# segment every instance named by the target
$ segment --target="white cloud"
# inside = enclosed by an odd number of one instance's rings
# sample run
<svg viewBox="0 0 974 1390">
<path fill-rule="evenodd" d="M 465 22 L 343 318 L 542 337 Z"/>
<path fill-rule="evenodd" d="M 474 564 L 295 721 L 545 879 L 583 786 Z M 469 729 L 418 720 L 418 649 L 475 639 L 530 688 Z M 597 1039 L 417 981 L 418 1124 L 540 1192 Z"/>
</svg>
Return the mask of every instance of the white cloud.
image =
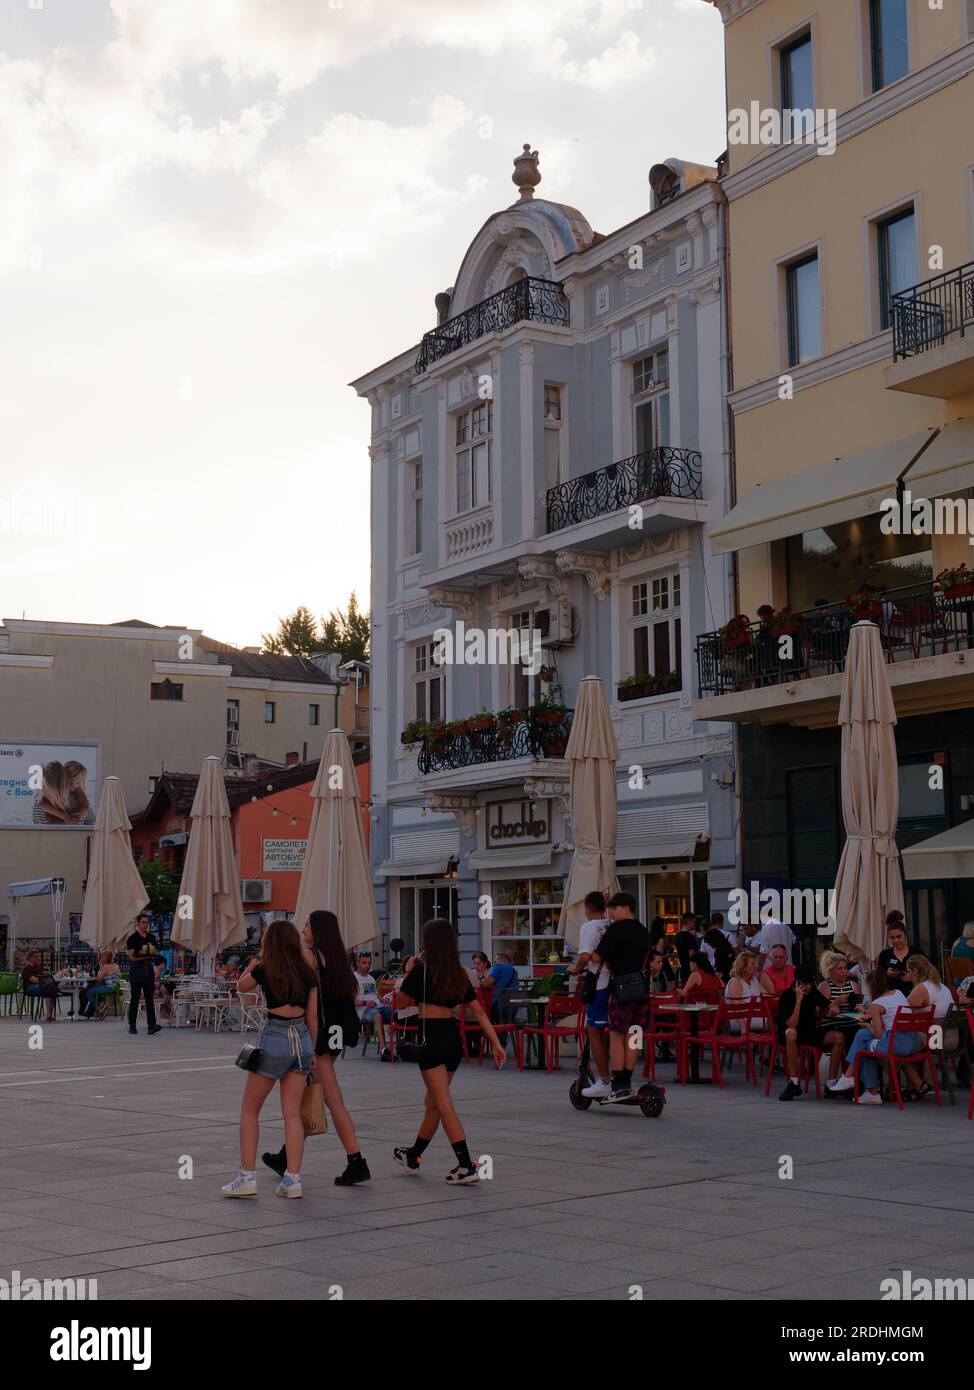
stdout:
<svg viewBox="0 0 974 1390">
<path fill-rule="evenodd" d="M 628 29 L 619 38 L 616 44 L 606 49 L 599 55 L 581 63 L 565 59 L 567 45 L 563 39 L 554 39 L 549 57 L 549 69 L 566 81 L 580 85 L 597 92 L 605 92 L 646 77 L 655 65 L 656 57 L 652 49 L 641 48 L 639 35 Z"/>
</svg>

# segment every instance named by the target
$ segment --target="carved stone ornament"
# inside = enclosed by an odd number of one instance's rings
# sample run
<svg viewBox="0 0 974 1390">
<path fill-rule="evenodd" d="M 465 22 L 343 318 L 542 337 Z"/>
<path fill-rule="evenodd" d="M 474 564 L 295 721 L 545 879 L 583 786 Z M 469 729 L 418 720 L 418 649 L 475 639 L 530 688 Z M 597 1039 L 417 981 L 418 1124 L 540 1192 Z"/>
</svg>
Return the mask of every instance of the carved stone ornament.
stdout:
<svg viewBox="0 0 974 1390">
<path fill-rule="evenodd" d="M 529 777 L 524 780 L 523 786 L 525 795 L 532 800 L 555 799 L 566 822 L 570 823 L 571 808 L 570 783 L 564 780 Z"/>
<path fill-rule="evenodd" d="M 452 611 L 454 616 L 466 622 L 476 622 L 478 610 L 478 596 L 476 590 L 438 586 L 432 586 L 427 590 L 431 602 L 441 608 Z"/>
<path fill-rule="evenodd" d="M 591 590 L 601 602 L 607 599 L 611 588 L 610 562 L 608 556 L 604 554 L 571 550 L 565 550 L 558 553 L 556 560 L 557 567 L 564 574 L 580 573 L 584 575 Z"/>
<path fill-rule="evenodd" d="M 445 793 L 434 793 L 428 795 L 426 803 L 429 810 L 435 813 L 452 814 L 458 822 L 466 837 L 472 839 L 476 836 L 477 801 L 474 797 Z"/>
<path fill-rule="evenodd" d="M 559 570 L 555 561 L 547 557 L 534 556 L 518 560 L 518 574 L 520 579 L 529 584 L 543 584 L 551 596 L 563 599 L 569 599 L 571 595 L 571 582 Z"/>
</svg>

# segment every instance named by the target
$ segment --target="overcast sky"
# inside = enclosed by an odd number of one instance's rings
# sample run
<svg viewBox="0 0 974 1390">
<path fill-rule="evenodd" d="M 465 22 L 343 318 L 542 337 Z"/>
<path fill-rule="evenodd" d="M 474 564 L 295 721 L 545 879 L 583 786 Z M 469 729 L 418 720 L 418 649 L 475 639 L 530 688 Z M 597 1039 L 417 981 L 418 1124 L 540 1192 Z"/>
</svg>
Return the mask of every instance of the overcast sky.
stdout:
<svg viewBox="0 0 974 1390">
<path fill-rule="evenodd" d="M 712 164 L 724 142 L 722 25 L 704 0 L 124 0 L 0 0 L 0 616 L 103 622 L 131 618 L 196 627 L 224 640 L 249 645 L 301 602 L 317 614 L 344 603 L 351 588 L 369 601 L 368 408 L 346 387 L 349 380 L 412 345 L 434 321 L 433 295 L 452 283 L 465 248 L 488 215 L 516 200 L 511 161 L 526 140 L 541 152 L 542 196 L 576 205 L 604 233 L 648 207 L 647 170 L 667 155 Z"/>
</svg>

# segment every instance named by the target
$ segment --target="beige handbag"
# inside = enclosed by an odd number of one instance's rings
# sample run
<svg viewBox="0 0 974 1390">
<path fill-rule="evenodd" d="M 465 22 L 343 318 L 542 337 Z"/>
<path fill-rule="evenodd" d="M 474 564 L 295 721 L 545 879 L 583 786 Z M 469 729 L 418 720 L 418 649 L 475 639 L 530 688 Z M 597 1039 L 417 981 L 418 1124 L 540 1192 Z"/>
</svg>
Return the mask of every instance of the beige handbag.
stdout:
<svg viewBox="0 0 974 1390">
<path fill-rule="evenodd" d="M 300 1114 L 303 1124 L 305 1137 L 327 1133 L 327 1119 L 322 1086 L 313 1081 L 310 1074 L 301 1099 Z"/>
</svg>

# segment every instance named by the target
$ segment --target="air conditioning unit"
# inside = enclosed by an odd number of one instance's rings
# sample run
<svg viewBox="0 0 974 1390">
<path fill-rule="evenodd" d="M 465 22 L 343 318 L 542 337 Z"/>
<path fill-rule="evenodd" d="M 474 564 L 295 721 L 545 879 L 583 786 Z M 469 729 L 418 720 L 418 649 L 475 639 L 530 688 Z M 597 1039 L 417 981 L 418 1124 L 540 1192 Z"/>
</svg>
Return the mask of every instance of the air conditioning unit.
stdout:
<svg viewBox="0 0 974 1390">
<path fill-rule="evenodd" d="M 574 640 L 573 610 L 570 601 L 566 599 L 555 599 L 547 607 L 537 610 L 535 616 L 535 623 L 541 634 L 541 642 L 544 647 L 551 647 L 570 645 Z"/>
<path fill-rule="evenodd" d="M 239 743 L 239 731 L 236 727 L 228 726 L 227 731 L 227 747 L 236 747 Z"/>
<path fill-rule="evenodd" d="M 240 881 L 241 896 L 243 903 L 263 903 L 270 902 L 272 894 L 272 884 L 270 880 L 254 879 L 245 879 Z"/>
</svg>

